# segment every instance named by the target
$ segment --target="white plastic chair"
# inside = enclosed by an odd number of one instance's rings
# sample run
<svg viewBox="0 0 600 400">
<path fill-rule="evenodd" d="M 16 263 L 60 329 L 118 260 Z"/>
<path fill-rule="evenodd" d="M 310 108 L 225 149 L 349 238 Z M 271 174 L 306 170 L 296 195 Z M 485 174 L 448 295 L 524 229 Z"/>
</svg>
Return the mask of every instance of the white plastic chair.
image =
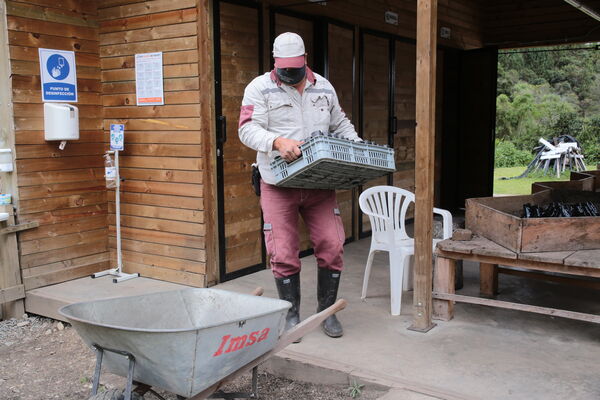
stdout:
<svg viewBox="0 0 600 400">
<path fill-rule="evenodd" d="M 371 245 L 366 265 L 361 298 L 365 300 L 374 254 L 380 251 L 385 251 L 389 252 L 390 268 L 391 315 L 400 315 L 402 295 L 402 289 L 409 290 L 413 287 L 410 279 L 411 273 L 408 268 L 410 259 L 414 254 L 414 239 L 408 236 L 405 227 L 406 214 L 409 207 L 415 200 L 414 194 L 401 188 L 390 186 L 375 186 L 364 191 L 359 198 L 359 204 L 362 212 L 369 216 L 372 232 Z M 443 220 L 443 239 L 434 239 L 433 251 L 438 241 L 452 237 L 452 216 L 449 211 L 433 207 L 433 212 L 442 216 Z"/>
</svg>

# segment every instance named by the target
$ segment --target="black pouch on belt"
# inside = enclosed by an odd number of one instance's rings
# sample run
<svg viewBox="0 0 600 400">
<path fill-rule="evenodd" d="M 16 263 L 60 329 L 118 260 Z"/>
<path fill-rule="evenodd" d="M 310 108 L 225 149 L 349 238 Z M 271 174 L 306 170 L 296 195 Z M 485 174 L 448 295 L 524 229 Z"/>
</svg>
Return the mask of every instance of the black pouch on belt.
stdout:
<svg viewBox="0 0 600 400">
<path fill-rule="evenodd" d="M 255 195 L 260 196 L 261 194 L 260 183 L 261 177 L 259 169 L 257 165 L 256 164 L 252 164 L 252 185 L 254 189 Z"/>
</svg>

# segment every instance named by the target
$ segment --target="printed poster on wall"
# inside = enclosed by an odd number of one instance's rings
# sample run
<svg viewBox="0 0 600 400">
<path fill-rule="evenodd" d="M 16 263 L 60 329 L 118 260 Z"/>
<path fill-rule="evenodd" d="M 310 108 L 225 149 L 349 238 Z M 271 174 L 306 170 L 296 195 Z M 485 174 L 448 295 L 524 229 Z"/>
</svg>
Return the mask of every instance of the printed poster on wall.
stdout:
<svg viewBox="0 0 600 400">
<path fill-rule="evenodd" d="M 77 85 L 75 55 L 74 51 L 67 51 L 39 48 L 39 54 L 42 96 L 42 102 L 77 102 Z"/>
<path fill-rule="evenodd" d="M 154 105 L 164 105 L 163 80 L 163 72 L 162 51 L 153 53 L 135 54 L 136 87 L 137 106 Z"/>
</svg>

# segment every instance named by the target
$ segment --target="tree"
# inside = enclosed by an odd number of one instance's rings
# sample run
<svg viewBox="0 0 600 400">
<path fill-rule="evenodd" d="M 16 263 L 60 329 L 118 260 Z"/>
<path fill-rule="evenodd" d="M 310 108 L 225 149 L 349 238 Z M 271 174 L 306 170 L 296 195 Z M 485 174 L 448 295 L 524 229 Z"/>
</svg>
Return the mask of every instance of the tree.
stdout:
<svg viewBox="0 0 600 400">
<path fill-rule="evenodd" d="M 548 137 L 569 134 L 577 138 L 582 145 L 588 162 L 600 161 L 600 72 L 600 51 L 595 50 L 597 44 L 591 44 L 583 50 L 576 49 L 572 46 L 557 46 L 541 49 L 507 51 L 499 54 L 498 76 L 496 137 L 513 143 L 517 150 L 531 151 L 541 137 Z"/>
</svg>

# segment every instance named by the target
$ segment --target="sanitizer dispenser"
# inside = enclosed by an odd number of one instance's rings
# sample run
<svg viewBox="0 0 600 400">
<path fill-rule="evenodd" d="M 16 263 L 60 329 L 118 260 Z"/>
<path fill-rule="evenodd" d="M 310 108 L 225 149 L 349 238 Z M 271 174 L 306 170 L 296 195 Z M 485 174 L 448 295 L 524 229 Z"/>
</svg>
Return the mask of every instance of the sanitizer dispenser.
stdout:
<svg viewBox="0 0 600 400">
<path fill-rule="evenodd" d="M 64 149 L 67 140 L 79 140 L 79 130 L 78 107 L 69 104 L 55 103 L 44 103 L 44 118 L 45 140 L 50 141 L 61 141 L 59 148 Z"/>
</svg>

